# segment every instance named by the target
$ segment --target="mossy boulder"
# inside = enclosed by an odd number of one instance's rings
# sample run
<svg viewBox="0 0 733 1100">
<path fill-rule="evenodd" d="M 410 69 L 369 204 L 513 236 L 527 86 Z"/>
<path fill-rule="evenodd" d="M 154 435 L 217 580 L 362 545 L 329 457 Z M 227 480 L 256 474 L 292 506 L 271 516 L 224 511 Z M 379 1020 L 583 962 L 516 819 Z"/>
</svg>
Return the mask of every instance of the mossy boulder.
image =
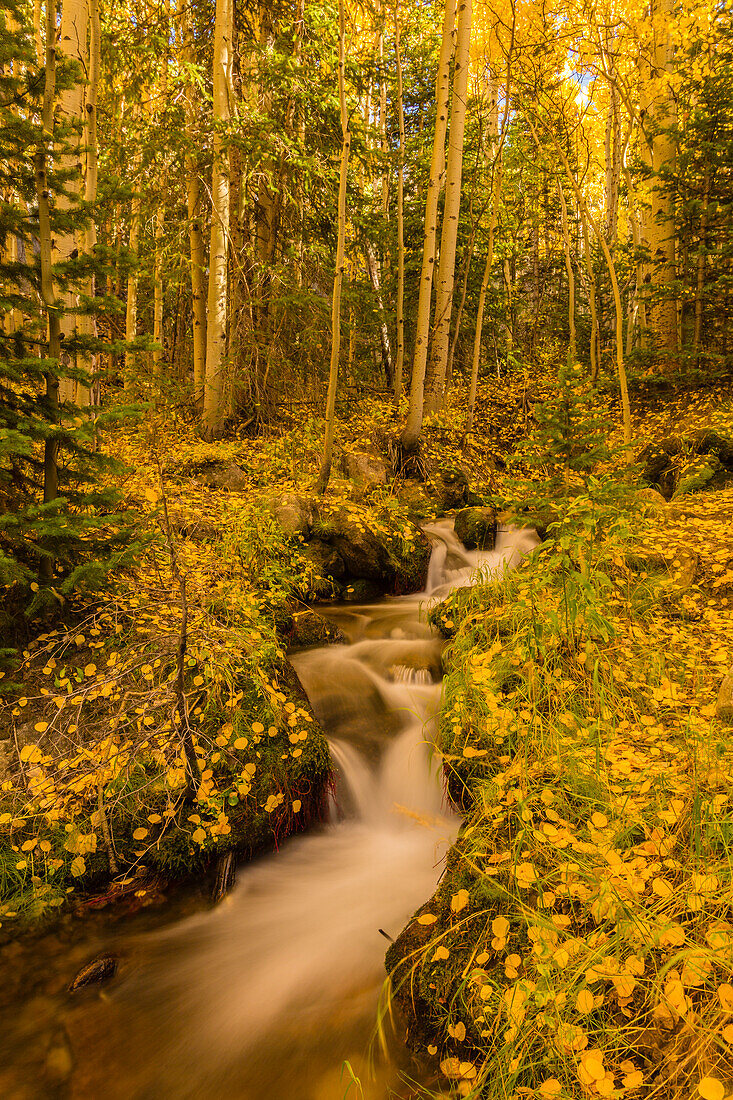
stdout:
<svg viewBox="0 0 733 1100">
<path fill-rule="evenodd" d="M 490 550 L 494 548 L 496 540 L 497 524 L 496 510 L 489 506 L 474 506 L 465 508 L 457 513 L 455 519 L 455 534 L 467 549 Z"/>
<path fill-rule="evenodd" d="M 285 639 L 290 648 L 302 648 L 332 644 L 345 643 L 346 639 L 341 630 L 324 616 L 320 614 L 311 608 L 304 608 L 292 613 L 292 625 Z"/>
</svg>

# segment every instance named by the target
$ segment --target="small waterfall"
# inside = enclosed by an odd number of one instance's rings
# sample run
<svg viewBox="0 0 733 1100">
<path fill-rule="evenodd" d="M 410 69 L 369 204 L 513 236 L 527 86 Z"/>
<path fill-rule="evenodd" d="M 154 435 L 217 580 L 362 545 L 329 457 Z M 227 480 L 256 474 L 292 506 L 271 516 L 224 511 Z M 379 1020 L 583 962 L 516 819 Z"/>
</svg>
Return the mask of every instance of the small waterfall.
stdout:
<svg viewBox="0 0 733 1100">
<path fill-rule="evenodd" d="M 115 1035 L 134 1056 L 121 1075 L 105 1073 L 103 1094 L 109 1099 L 215 1100 L 224 1094 L 231 1100 L 330 1100 L 361 1096 L 374 1100 L 402 1096 L 396 1069 L 387 1065 L 362 1092 L 348 1090 L 339 1072 L 345 1060 L 360 1065 L 374 1022 L 378 991 L 383 980 L 384 934 L 395 937 L 418 906 L 431 894 L 460 822 L 445 804 L 438 760 L 432 750 L 441 690 L 441 643 L 425 625 L 420 602 L 469 583 L 478 570 L 491 573 L 513 564 L 537 542 L 533 532 L 501 531 L 494 552 L 465 551 L 448 521 L 429 525 L 433 548 L 425 593 L 368 607 L 335 609 L 332 615 L 353 642 L 296 654 L 292 661 L 328 737 L 338 778 L 330 824 L 318 832 L 292 840 L 277 854 L 242 868 L 234 891 L 217 910 L 201 913 L 130 948 L 132 960 L 98 1023 L 108 1040 Z"/>
</svg>

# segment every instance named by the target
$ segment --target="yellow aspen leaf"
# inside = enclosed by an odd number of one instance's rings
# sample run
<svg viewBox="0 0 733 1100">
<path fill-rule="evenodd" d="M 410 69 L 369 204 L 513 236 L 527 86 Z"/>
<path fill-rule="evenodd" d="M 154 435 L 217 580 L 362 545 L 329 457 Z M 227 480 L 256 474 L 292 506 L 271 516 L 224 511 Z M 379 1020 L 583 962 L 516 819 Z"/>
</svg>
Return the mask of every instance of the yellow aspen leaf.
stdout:
<svg viewBox="0 0 733 1100">
<path fill-rule="evenodd" d="M 41 733 L 45 732 L 48 728 L 48 722 L 40 721 L 34 724 L 34 728 L 37 732 Z"/>
<path fill-rule="evenodd" d="M 725 1026 L 722 1030 L 721 1034 L 725 1042 L 729 1044 L 733 1044 L 733 1023 Z"/>
<path fill-rule="evenodd" d="M 450 952 L 447 948 L 442 945 L 437 947 L 432 959 L 432 961 L 438 961 L 445 960 L 449 958 Z"/>
<path fill-rule="evenodd" d="M 576 1001 L 576 1008 L 578 1012 L 584 1015 L 592 1011 L 594 1006 L 594 997 L 592 993 L 589 989 L 584 989 L 579 992 Z"/>
<path fill-rule="evenodd" d="M 448 1025 L 447 1029 L 449 1036 L 450 1036 L 460 1042 L 466 1039 L 466 1029 L 463 1022 L 459 1021 L 456 1025 Z"/>
<path fill-rule="evenodd" d="M 612 1075 L 608 1074 L 601 1080 L 596 1082 L 596 1089 L 600 1096 L 609 1098 L 613 1095 L 614 1089 L 614 1080 Z"/>
<path fill-rule="evenodd" d="M 613 977 L 612 982 L 620 998 L 626 998 L 631 996 L 636 986 L 636 980 L 633 976 L 626 974 L 621 974 Z"/>
<path fill-rule="evenodd" d="M 206 838 L 206 834 L 204 828 L 199 827 L 192 833 L 192 840 L 196 843 L 200 845 L 204 842 Z"/>
<path fill-rule="evenodd" d="M 733 986 L 727 983 L 719 985 L 718 992 L 718 996 L 722 1009 L 727 1012 L 733 1012 Z"/>
<path fill-rule="evenodd" d="M 148 834 L 148 829 L 142 827 L 135 830 L 132 835 L 134 840 L 143 840 Z"/>
<path fill-rule="evenodd" d="M 162 819 L 161 815 L 156 813 L 148 815 L 147 819 L 151 824 L 155 824 L 160 823 Z"/>
<path fill-rule="evenodd" d="M 706 1076 L 698 1083 L 698 1092 L 702 1100 L 724 1100 L 725 1094 L 725 1089 L 721 1081 L 710 1076 Z"/>
<path fill-rule="evenodd" d="M 193 685 L 196 687 L 201 687 L 204 683 L 204 677 L 201 675 L 197 675 L 193 680 Z"/>
<path fill-rule="evenodd" d="M 85 873 L 86 865 L 82 856 L 78 856 L 71 862 L 70 869 L 72 876 L 79 877 Z"/>
<path fill-rule="evenodd" d="M 253 732 L 256 734 L 260 734 L 264 732 L 264 727 L 262 723 L 258 722 L 254 722 L 251 727 Z"/>
<path fill-rule="evenodd" d="M 539 1086 L 539 1095 L 547 1100 L 559 1096 L 562 1090 L 561 1082 L 556 1078 L 548 1078 Z"/>
<path fill-rule="evenodd" d="M 469 897 L 468 891 L 464 889 L 460 889 L 451 899 L 451 910 L 454 912 L 460 912 L 468 905 Z"/>
<path fill-rule="evenodd" d="M 467 745 L 463 749 L 463 757 L 468 758 L 481 757 L 486 755 L 488 750 L 484 749 L 478 749 Z"/>
<path fill-rule="evenodd" d="M 533 863 L 521 863 L 516 867 L 515 874 L 516 880 L 519 886 L 527 888 L 537 880 L 537 875 Z"/>
<path fill-rule="evenodd" d="M 597 828 L 605 828 L 608 824 L 608 818 L 603 814 L 599 812 L 594 812 L 591 817 L 591 823 Z"/>
<path fill-rule="evenodd" d="M 595 1050 L 584 1055 L 582 1059 L 582 1064 L 587 1074 L 592 1080 L 597 1082 L 603 1080 L 606 1074 L 601 1055 Z"/>
<path fill-rule="evenodd" d="M 659 877 L 655 877 L 652 883 L 652 889 L 655 894 L 662 898 L 666 898 L 672 895 L 674 891 L 674 887 L 666 880 Z"/>
<path fill-rule="evenodd" d="M 644 1077 L 642 1071 L 636 1070 L 625 1075 L 623 1079 L 623 1086 L 624 1090 L 629 1092 L 634 1091 L 641 1087 L 644 1081 Z"/>
<path fill-rule="evenodd" d="M 38 837 L 29 839 L 22 844 L 21 849 L 24 852 L 31 851 L 37 846 L 38 842 Z"/>
<path fill-rule="evenodd" d="M 42 753 L 39 747 L 33 744 L 27 744 L 21 749 L 20 758 L 22 762 L 34 763 L 40 760 L 42 756 Z"/>
<path fill-rule="evenodd" d="M 84 675 L 88 678 L 92 676 L 96 673 L 96 664 L 91 663 L 84 667 Z"/>
<path fill-rule="evenodd" d="M 428 1054 L 433 1055 L 437 1054 L 437 1050 L 438 1050 L 437 1046 L 433 1045 L 428 1045 L 427 1050 Z"/>
<path fill-rule="evenodd" d="M 233 746 L 234 748 L 240 750 L 246 749 L 249 743 L 247 738 L 243 737 L 239 737 L 234 741 Z"/>
<path fill-rule="evenodd" d="M 510 929 L 510 923 L 503 915 L 498 917 L 494 918 L 491 925 L 493 934 L 498 938 L 503 938 L 505 939 Z"/>
<path fill-rule="evenodd" d="M 437 921 L 437 917 L 433 914 L 427 913 L 423 913 L 417 919 L 417 923 L 421 925 L 431 925 Z"/>
</svg>

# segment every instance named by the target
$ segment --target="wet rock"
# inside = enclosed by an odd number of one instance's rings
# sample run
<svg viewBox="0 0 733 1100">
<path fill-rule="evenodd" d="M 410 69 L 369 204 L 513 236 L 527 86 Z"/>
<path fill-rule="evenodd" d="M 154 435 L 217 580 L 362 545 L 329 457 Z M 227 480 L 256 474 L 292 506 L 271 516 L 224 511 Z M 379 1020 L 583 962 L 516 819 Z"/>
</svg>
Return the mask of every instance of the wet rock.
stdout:
<svg viewBox="0 0 733 1100">
<path fill-rule="evenodd" d="M 723 679 L 718 695 L 716 706 L 716 716 L 720 719 L 727 722 L 733 722 L 733 664 Z"/>
<path fill-rule="evenodd" d="M 307 498 L 294 493 L 284 493 L 272 501 L 272 511 L 275 518 L 286 534 L 292 536 L 301 535 L 307 539 L 310 533 L 317 514 L 317 506 L 315 502 Z"/>
<path fill-rule="evenodd" d="M 657 489 L 666 500 L 696 491 L 706 486 L 713 487 L 726 484 L 733 469 L 733 439 L 712 428 L 704 428 L 685 436 L 674 437 L 647 444 L 636 458 L 641 465 L 641 477 L 648 485 Z"/>
<path fill-rule="evenodd" d="M 388 469 L 385 460 L 376 453 L 358 452 L 347 452 L 342 455 L 341 466 L 344 474 L 358 485 L 366 489 L 373 488 L 386 484 L 388 477 Z"/>
<path fill-rule="evenodd" d="M 440 506 L 445 511 L 450 511 L 461 508 L 468 503 L 469 489 L 468 475 L 461 467 L 447 467 L 438 471 Z"/>
<path fill-rule="evenodd" d="M 389 554 L 384 542 L 356 516 L 345 509 L 339 509 L 330 516 L 330 526 L 333 533 L 330 540 L 342 559 L 349 577 L 362 580 L 384 581 L 389 574 Z"/>
<path fill-rule="evenodd" d="M 101 955 L 83 966 L 76 975 L 69 986 L 69 992 L 75 992 L 84 987 L 93 984 L 98 984 L 108 980 L 115 975 L 118 965 L 118 958 L 113 955 Z"/>
<path fill-rule="evenodd" d="M 474 549 L 489 550 L 493 549 L 496 541 L 497 519 L 495 510 L 489 506 L 465 508 L 458 512 L 455 518 L 455 534 L 468 550 Z"/>
<path fill-rule="evenodd" d="M 245 492 L 249 486 L 249 480 L 245 471 L 234 462 L 230 462 L 226 464 L 213 464 L 202 469 L 199 476 L 203 484 L 216 489 L 233 492 Z"/>
<path fill-rule="evenodd" d="M 341 630 L 322 615 L 311 609 L 304 609 L 293 614 L 291 627 L 287 639 L 288 645 L 293 648 L 302 648 L 332 644 L 345 643 L 346 639 Z"/>
<path fill-rule="evenodd" d="M 323 577 L 338 581 L 343 579 L 346 575 L 347 570 L 343 557 L 335 547 L 319 539 L 314 539 L 303 548 L 302 553 L 305 558 L 311 562 L 317 574 Z"/>
</svg>

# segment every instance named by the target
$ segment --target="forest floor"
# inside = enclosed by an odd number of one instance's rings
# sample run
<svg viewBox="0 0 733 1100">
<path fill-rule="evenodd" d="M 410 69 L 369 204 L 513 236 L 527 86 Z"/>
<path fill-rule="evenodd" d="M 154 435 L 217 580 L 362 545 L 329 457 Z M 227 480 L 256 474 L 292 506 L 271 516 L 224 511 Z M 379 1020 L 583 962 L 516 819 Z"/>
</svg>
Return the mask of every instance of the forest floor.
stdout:
<svg viewBox="0 0 733 1100">
<path fill-rule="evenodd" d="M 733 900 L 730 726 L 716 714 L 716 694 L 733 657 L 733 489 L 683 495 L 670 503 L 629 498 L 618 507 L 625 517 L 568 603 L 567 564 L 578 545 L 542 555 L 498 585 L 480 585 L 431 612 L 449 641 L 440 740 L 449 790 L 468 820 L 439 887 L 391 950 L 394 994 L 411 1023 L 412 1041 L 439 1064 L 447 1086 L 460 1096 L 695 1096 L 716 1100 L 733 1094 Z M 100 596 L 79 601 L 49 628 L 29 638 L 19 663 L 5 673 L 0 861 L 3 932 L 95 893 L 143 906 L 158 895 L 166 877 L 203 869 L 230 847 L 252 852 L 320 819 L 331 777 L 327 745 L 285 660 L 296 618 L 323 589 L 297 538 L 284 534 L 272 512 L 272 493 L 310 494 L 321 458 L 321 423 L 296 421 L 271 436 L 202 443 L 188 420 L 162 407 L 108 442 L 129 468 L 120 483 L 148 544 L 137 567 Z M 554 373 L 545 376 L 495 381 L 480 396 L 474 433 L 461 436 L 462 392 L 427 425 L 422 460 L 427 483 L 359 486 L 335 472 L 327 498 L 410 548 L 415 522 L 439 512 L 440 472 L 463 467 L 478 498 L 507 503 L 507 457 L 534 426 L 533 404 L 553 391 Z M 720 392 L 650 394 L 634 401 L 636 447 L 709 428 L 731 433 L 733 411 Z M 337 451 L 372 452 L 375 437 L 399 424 L 394 410 L 375 399 L 340 424 Z M 186 729 L 200 777 L 194 792 L 187 791 Z M 672 460 L 678 483 L 692 457 L 684 446 Z M 611 435 L 619 436 L 616 409 L 608 402 Z"/>
</svg>

